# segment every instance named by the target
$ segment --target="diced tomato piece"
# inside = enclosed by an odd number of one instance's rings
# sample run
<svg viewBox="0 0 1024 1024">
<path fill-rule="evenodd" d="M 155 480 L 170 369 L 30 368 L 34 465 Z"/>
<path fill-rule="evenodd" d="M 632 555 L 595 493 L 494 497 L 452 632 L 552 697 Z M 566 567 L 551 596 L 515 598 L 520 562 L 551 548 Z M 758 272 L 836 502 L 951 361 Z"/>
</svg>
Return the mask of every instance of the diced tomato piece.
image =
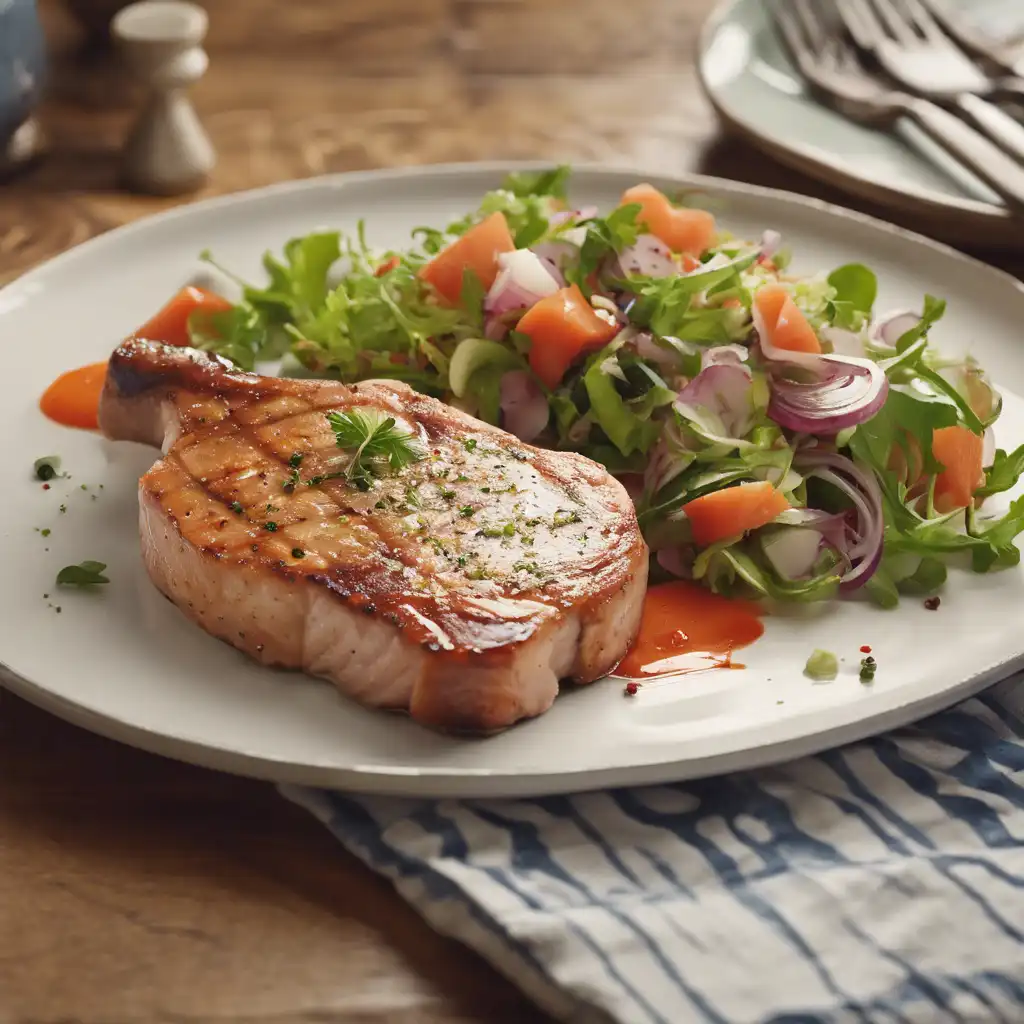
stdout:
<svg viewBox="0 0 1024 1024">
<path fill-rule="evenodd" d="M 755 295 L 754 302 L 763 318 L 769 341 L 778 348 L 789 351 L 808 353 L 822 353 L 821 344 L 811 325 L 796 305 L 788 291 L 782 285 L 768 284 L 760 288 Z"/>
<path fill-rule="evenodd" d="M 469 269 L 473 271 L 486 289 L 490 288 L 499 272 L 498 255 L 516 249 L 504 214 L 499 211 L 477 224 L 431 259 L 419 272 L 420 278 L 432 285 L 442 298 L 453 305 L 458 303 L 462 290 L 464 270 Z"/>
<path fill-rule="evenodd" d="M 713 492 L 686 503 L 683 507 L 690 522 L 694 542 L 702 548 L 727 538 L 737 536 L 767 524 L 791 506 L 784 495 L 768 481 L 744 483 Z"/>
<path fill-rule="evenodd" d="M 693 208 L 675 207 L 664 194 L 649 184 L 643 183 L 626 190 L 620 201 L 621 206 L 638 204 L 642 207 L 637 221 L 674 251 L 697 257 L 711 247 L 717 232 L 715 217 L 707 211 Z"/>
<path fill-rule="evenodd" d="M 379 265 L 374 272 L 375 277 L 382 277 L 400 264 L 400 258 L 396 255 L 394 255 Z"/>
<path fill-rule="evenodd" d="M 937 511 L 944 513 L 954 509 L 967 507 L 971 502 L 975 491 L 984 483 L 983 458 L 983 438 L 963 426 L 955 425 L 934 430 L 932 440 L 933 456 L 944 468 L 935 481 L 934 502 Z"/>
<path fill-rule="evenodd" d="M 213 292 L 194 286 L 188 286 L 179 291 L 172 299 L 144 324 L 132 333 L 132 337 L 186 348 L 190 343 L 187 324 L 191 314 L 197 311 L 212 313 L 230 310 L 233 305 L 229 300 Z"/>
<path fill-rule="evenodd" d="M 619 332 L 618 325 L 600 316 L 586 299 L 578 286 L 572 285 L 543 298 L 527 311 L 519 321 L 516 330 L 530 337 L 531 343 L 529 362 L 532 369 L 548 388 L 555 389 L 573 362 L 581 353 L 602 347 Z"/>
</svg>

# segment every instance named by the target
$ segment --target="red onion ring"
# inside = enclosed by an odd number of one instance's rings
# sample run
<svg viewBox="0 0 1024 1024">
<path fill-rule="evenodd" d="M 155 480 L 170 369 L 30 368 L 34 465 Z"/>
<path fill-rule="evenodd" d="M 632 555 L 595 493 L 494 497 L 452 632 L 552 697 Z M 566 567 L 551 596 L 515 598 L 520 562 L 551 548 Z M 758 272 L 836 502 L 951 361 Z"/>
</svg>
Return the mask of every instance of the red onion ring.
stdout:
<svg viewBox="0 0 1024 1024">
<path fill-rule="evenodd" d="M 524 442 L 531 442 L 541 434 L 548 424 L 550 410 L 546 399 L 532 375 L 526 371 L 516 370 L 503 374 L 500 383 L 500 405 L 503 427 Z"/>
<path fill-rule="evenodd" d="M 918 325 L 921 319 L 920 315 L 910 310 L 898 310 L 884 315 L 875 322 L 871 330 L 871 339 L 893 349 L 901 336 Z"/>
<path fill-rule="evenodd" d="M 856 512 L 855 541 L 847 553 L 852 567 L 841 577 L 841 590 L 851 591 L 863 586 L 875 572 L 882 558 L 884 533 L 884 521 L 881 491 L 874 475 L 863 471 L 850 458 L 831 452 L 812 450 L 798 453 L 793 464 L 808 478 L 814 477 L 833 486 L 850 499 Z"/>
</svg>

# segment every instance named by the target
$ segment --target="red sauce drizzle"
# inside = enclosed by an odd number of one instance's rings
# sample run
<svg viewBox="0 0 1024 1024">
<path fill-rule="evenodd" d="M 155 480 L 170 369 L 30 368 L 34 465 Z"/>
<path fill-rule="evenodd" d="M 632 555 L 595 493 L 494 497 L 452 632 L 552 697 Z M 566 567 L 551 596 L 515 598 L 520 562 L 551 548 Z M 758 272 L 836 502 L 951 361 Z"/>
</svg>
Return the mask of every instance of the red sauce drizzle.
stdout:
<svg viewBox="0 0 1024 1024">
<path fill-rule="evenodd" d="M 57 378 L 45 391 L 40 401 L 40 410 L 49 418 L 62 425 L 86 429 L 96 429 L 98 425 L 98 406 L 107 371 L 107 362 L 100 362 L 66 372 Z"/>
<path fill-rule="evenodd" d="M 732 661 L 732 652 L 757 640 L 764 631 L 759 607 L 755 603 L 726 599 L 688 581 L 674 581 L 650 587 L 646 595 L 639 634 L 633 646 L 616 670 L 616 675 L 638 679 L 669 675 L 680 675 L 715 668 L 743 668 Z"/>
</svg>

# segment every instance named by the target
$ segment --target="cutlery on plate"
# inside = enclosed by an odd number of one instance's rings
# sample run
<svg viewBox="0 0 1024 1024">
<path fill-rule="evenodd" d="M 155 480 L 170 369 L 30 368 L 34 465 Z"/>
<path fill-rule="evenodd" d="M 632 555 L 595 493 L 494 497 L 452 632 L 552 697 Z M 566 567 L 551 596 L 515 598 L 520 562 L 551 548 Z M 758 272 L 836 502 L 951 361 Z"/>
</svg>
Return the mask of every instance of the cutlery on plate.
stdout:
<svg viewBox="0 0 1024 1024">
<path fill-rule="evenodd" d="M 884 72 L 898 84 L 922 97 L 949 105 L 988 134 L 1009 153 L 1024 161 L 1024 126 L 984 97 L 997 95 L 1024 100 L 1024 82 L 1013 79 L 993 80 L 957 46 L 919 0 L 839 0 L 837 7 L 841 18 L 857 47 L 875 60 Z"/>
<path fill-rule="evenodd" d="M 770 9 L 784 43 L 809 86 L 825 103 L 853 121 L 880 129 L 891 128 L 902 117 L 910 117 L 937 143 L 986 183 L 1011 207 L 1024 211 L 1024 168 L 987 138 L 955 115 L 930 101 L 890 87 L 864 69 L 857 54 L 845 38 L 834 12 L 826 19 L 822 0 L 775 0 Z"/>
<path fill-rule="evenodd" d="M 948 3 L 937 0 L 922 0 L 925 6 L 946 31 L 948 35 L 966 51 L 999 71 L 1024 79 L 1024 55 L 1017 46 L 998 42 L 976 30 L 962 14 L 958 14 L 951 10 Z"/>
</svg>

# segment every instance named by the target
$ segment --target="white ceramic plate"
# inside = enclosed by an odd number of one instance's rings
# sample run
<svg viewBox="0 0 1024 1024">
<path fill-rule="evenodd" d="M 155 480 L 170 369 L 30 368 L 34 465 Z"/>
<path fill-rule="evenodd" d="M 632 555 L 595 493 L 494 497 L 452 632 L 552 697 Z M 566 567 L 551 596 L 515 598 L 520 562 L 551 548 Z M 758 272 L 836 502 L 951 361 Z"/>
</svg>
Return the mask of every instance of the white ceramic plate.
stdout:
<svg viewBox="0 0 1024 1024">
<path fill-rule="evenodd" d="M 54 260 L 0 291 L 0 333 L 7 361 L 0 382 L 0 451 L 6 466 L 0 583 L 0 655 L 11 688 L 58 715 L 130 744 L 203 765 L 281 780 L 368 791 L 443 796 L 522 795 L 679 779 L 784 759 L 893 727 L 949 704 L 1010 672 L 1024 657 L 1024 632 L 1017 621 L 1024 593 L 1024 570 L 983 577 L 955 571 L 937 613 L 910 599 L 895 613 L 846 602 L 768 621 L 765 636 L 741 655 L 746 671 L 714 671 L 624 697 L 621 681 L 605 681 L 566 695 L 544 717 L 485 741 L 438 736 L 400 717 L 363 710 L 320 681 L 264 669 L 194 627 L 150 585 L 139 560 L 135 480 L 153 462 L 153 451 L 58 427 L 40 416 L 36 398 L 60 371 L 102 358 L 197 270 L 196 253 L 210 245 L 227 264 L 256 277 L 262 250 L 323 225 L 351 228 L 365 215 L 372 244 L 400 247 L 417 224 L 439 224 L 476 205 L 481 194 L 499 181 L 506 168 L 470 166 L 360 174 L 300 182 L 190 206 L 103 236 Z M 756 238 L 766 225 L 780 229 L 807 271 L 862 259 L 880 273 L 882 308 L 919 304 L 925 290 L 949 299 L 950 311 L 935 333 L 945 346 L 969 345 L 1001 381 L 1024 391 L 1024 289 L 1010 278 L 952 251 L 866 218 L 794 196 L 720 181 L 654 179 L 665 187 L 700 186 L 720 201 L 722 221 L 741 235 Z M 642 174 L 579 168 L 573 197 L 608 208 Z M 112 583 L 101 593 L 56 592 L 52 581 L 59 567 L 88 558 L 107 562 Z M 842 675 L 832 684 L 814 685 L 801 672 L 814 647 L 830 648 L 846 658 Z M 72 477 L 45 492 L 29 478 L 34 458 L 58 452 Z M 999 442 L 1008 447 L 1024 439 L 1024 403 L 1010 396 Z M 856 673 L 859 645 L 871 643 L 881 666 L 874 686 L 861 686 Z"/>
<path fill-rule="evenodd" d="M 1020 218 L 1010 216 L 995 194 L 938 148 L 911 123 L 892 134 L 861 127 L 819 104 L 811 95 L 777 39 L 765 0 L 724 0 L 707 22 L 701 37 L 698 70 L 706 94 L 728 127 L 782 162 L 854 194 L 899 211 L 913 221 L 923 223 L 949 241 L 988 247 L 1024 249 L 1024 234 Z M 957 5 L 977 18 L 990 0 L 957 0 Z M 1024 29 L 1024 18 L 1018 13 L 1016 29 Z"/>
</svg>

